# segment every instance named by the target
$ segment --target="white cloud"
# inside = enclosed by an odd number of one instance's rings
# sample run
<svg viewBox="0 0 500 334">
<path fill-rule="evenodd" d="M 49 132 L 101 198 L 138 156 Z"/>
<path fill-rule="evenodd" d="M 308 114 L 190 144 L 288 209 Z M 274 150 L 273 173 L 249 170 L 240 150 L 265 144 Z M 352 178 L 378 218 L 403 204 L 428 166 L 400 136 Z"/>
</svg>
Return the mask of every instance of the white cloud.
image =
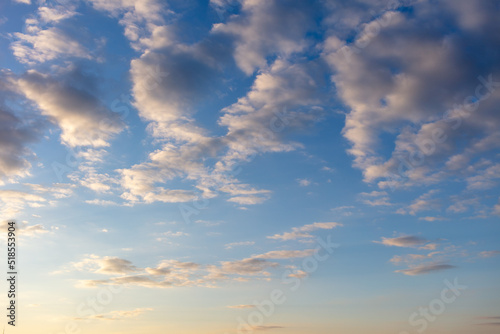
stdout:
<svg viewBox="0 0 500 334">
<path fill-rule="evenodd" d="M 300 186 L 306 187 L 310 185 L 311 185 L 312 182 L 308 179 L 297 179 L 297 183 L 298 182 Z"/>
<path fill-rule="evenodd" d="M 64 6 L 50 7 L 42 6 L 38 8 L 38 13 L 42 21 L 47 23 L 50 22 L 58 22 L 72 17 L 78 14 L 70 7 Z"/>
<path fill-rule="evenodd" d="M 226 244 L 225 247 L 227 249 L 232 249 L 233 247 L 240 246 L 251 246 L 255 244 L 255 242 L 251 241 L 248 241 L 244 242 L 235 242 Z"/>
<path fill-rule="evenodd" d="M 52 27 L 45 30 L 39 30 L 32 34 L 14 33 L 14 37 L 18 40 L 10 44 L 16 58 L 23 63 L 32 64 L 41 63 L 63 57 L 74 57 L 88 59 L 92 59 L 90 52 L 75 39 L 70 36 L 60 29 L 55 27 Z"/>
<path fill-rule="evenodd" d="M 292 228 L 292 232 L 286 232 L 282 234 L 276 234 L 272 236 L 268 236 L 267 238 L 271 239 L 287 241 L 288 240 L 293 240 L 307 238 L 314 238 L 309 232 L 322 229 L 332 229 L 336 227 L 344 226 L 342 224 L 333 222 L 329 222 L 319 223 L 317 222 L 312 224 L 308 224 L 301 227 L 296 227 Z"/>
</svg>

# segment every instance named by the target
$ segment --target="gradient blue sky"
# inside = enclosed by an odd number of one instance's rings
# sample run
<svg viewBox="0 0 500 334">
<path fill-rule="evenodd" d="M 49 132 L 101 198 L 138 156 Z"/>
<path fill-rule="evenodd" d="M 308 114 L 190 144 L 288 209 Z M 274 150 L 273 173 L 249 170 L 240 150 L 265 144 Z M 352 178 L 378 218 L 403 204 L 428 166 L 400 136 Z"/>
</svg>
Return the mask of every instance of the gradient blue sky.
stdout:
<svg viewBox="0 0 500 334">
<path fill-rule="evenodd" d="M 500 1 L 430 0 L 287 1 L 283 0 L 0 0 L 0 213 L 3 231 L 11 219 L 18 221 L 20 270 L 18 326 L 6 330 L 19 333 L 142 333 L 211 334 L 265 332 L 289 334 L 364 333 L 494 334 L 500 327 L 499 283 L 500 147 Z M 277 290 L 285 300 L 271 302 Z"/>
</svg>

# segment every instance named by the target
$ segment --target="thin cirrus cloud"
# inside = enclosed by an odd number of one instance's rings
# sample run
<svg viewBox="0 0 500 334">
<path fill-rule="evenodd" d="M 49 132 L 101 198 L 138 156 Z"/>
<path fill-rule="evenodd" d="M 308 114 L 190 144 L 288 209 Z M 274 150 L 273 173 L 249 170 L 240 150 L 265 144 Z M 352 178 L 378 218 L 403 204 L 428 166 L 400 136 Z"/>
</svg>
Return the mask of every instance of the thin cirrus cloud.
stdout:
<svg viewBox="0 0 500 334">
<path fill-rule="evenodd" d="M 447 264 L 428 264 L 430 265 L 425 265 L 396 271 L 397 273 L 401 273 L 405 275 L 412 276 L 422 275 L 440 271 L 456 268 L 455 266 Z"/>
<path fill-rule="evenodd" d="M 405 247 L 417 247 L 422 246 L 430 242 L 429 241 L 429 240 L 419 237 L 415 236 L 399 236 L 401 237 L 390 238 L 382 237 L 382 241 L 373 241 L 376 243 L 382 244 L 386 246 Z"/>
<path fill-rule="evenodd" d="M 343 226 L 342 224 L 334 222 L 327 222 L 323 223 L 317 222 L 312 224 L 308 224 L 301 227 L 296 227 L 292 228 L 292 232 L 286 232 L 282 234 L 276 234 L 272 236 L 268 236 L 267 238 L 272 239 L 285 241 L 290 240 L 294 240 L 308 238 L 314 238 L 313 234 L 308 233 L 316 230 L 327 229 L 331 229 Z"/>
<path fill-rule="evenodd" d="M 86 317 L 76 317 L 72 320 L 78 321 L 99 320 L 106 321 L 123 320 L 138 317 L 146 312 L 153 311 L 153 308 L 137 308 L 132 310 L 128 310 L 112 311 L 107 313 L 103 313 L 90 315 Z"/>
</svg>

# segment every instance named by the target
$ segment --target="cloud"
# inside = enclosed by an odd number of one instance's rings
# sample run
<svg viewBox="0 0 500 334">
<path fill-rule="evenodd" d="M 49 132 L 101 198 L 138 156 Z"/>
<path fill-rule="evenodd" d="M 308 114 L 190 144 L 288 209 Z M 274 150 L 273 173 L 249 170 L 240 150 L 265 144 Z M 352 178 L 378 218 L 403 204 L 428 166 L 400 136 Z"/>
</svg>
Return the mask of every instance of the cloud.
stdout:
<svg viewBox="0 0 500 334">
<path fill-rule="evenodd" d="M 269 268 L 276 268 L 278 265 L 278 263 L 273 263 L 261 258 L 245 258 L 247 259 L 232 261 L 222 261 L 220 269 L 222 273 L 226 274 L 247 275 L 255 275 L 264 273 L 266 275 L 265 270 Z"/>
<path fill-rule="evenodd" d="M 22 4 L 26 4 L 29 5 L 31 4 L 31 0 L 14 0 L 14 2 Z"/>
<path fill-rule="evenodd" d="M 46 23 L 50 22 L 52 23 L 67 19 L 77 15 L 77 12 L 70 6 L 60 6 L 54 7 L 42 6 L 38 8 L 38 13 L 42 21 Z"/>
<path fill-rule="evenodd" d="M 260 326 L 256 326 L 252 327 L 253 330 L 258 331 L 265 331 L 275 329 L 279 329 L 286 328 L 282 326 L 270 325 L 262 325 Z"/>
<path fill-rule="evenodd" d="M 500 164 L 495 164 L 484 169 L 479 171 L 478 170 L 477 175 L 469 177 L 466 180 L 468 184 L 466 189 L 475 190 L 484 190 L 492 188 L 496 186 L 497 184 L 496 180 L 500 178 Z"/>
<path fill-rule="evenodd" d="M 232 306 L 227 306 L 227 308 L 236 309 L 245 309 L 254 308 L 257 306 L 253 305 L 236 305 Z"/>
<path fill-rule="evenodd" d="M 84 146 L 102 147 L 109 145 L 108 141 L 115 135 L 123 130 L 124 125 L 118 114 L 112 112 L 102 105 L 100 101 L 86 90 L 75 87 L 70 83 L 33 70 L 31 70 L 17 80 L 17 87 L 26 97 L 34 102 L 45 116 L 49 117 L 50 121 L 59 126 L 62 130 L 61 139 L 65 144 L 71 147 Z M 67 73 L 68 77 L 77 73 Z"/>
<path fill-rule="evenodd" d="M 70 197 L 73 193 L 74 186 L 69 184 L 64 184 L 56 183 L 50 186 L 45 186 L 37 184 L 23 184 L 23 186 L 20 190 L 4 189 L 0 189 L 0 215 L 9 219 L 16 219 L 16 217 L 28 207 L 35 208 L 44 206 L 48 204 L 53 205 L 60 199 Z"/>
<path fill-rule="evenodd" d="M 398 209 L 396 213 L 401 214 L 409 214 L 414 215 L 417 213 L 422 211 L 437 210 L 441 207 L 440 201 L 437 199 L 431 197 L 435 194 L 439 192 L 437 191 L 439 190 L 433 189 L 415 199 L 408 207 L 404 208 Z"/>
<path fill-rule="evenodd" d="M 379 8 L 377 17 L 365 21 L 353 19 L 354 26 L 347 30 L 351 33 L 359 29 L 353 41 L 348 43 L 337 37 L 334 29 L 324 45 L 324 58 L 330 65 L 333 72 L 332 80 L 336 87 L 340 99 L 348 108 L 343 135 L 351 144 L 349 152 L 354 158 L 354 166 L 362 170 L 365 182 L 377 182 L 380 188 L 411 186 L 441 182 L 448 177 L 459 176 L 462 169 L 457 166 L 498 148 L 498 133 L 494 130 L 500 123 L 500 118 L 494 109 L 500 99 L 497 81 L 500 76 L 500 69 L 493 59 L 500 40 L 489 33 L 493 29 L 498 29 L 499 23 L 495 18 L 499 11 L 494 2 L 490 1 L 470 5 L 465 1 L 452 2 L 444 1 L 436 5 L 427 1 L 416 1 L 411 4 L 412 14 L 390 8 Z M 344 12 L 332 7 L 332 20 L 327 20 L 333 28 L 338 24 L 335 19 Z M 387 136 L 394 142 L 394 149 L 388 155 L 384 143 Z M 458 139 L 464 133 L 473 139 L 461 146 Z M 422 30 L 424 23 L 430 21 L 439 23 Z M 476 41 L 480 35 L 486 42 L 478 45 Z M 483 84 L 491 79 L 496 83 L 487 87 Z M 472 57 L 469 52 L 471 47 L 478 51 Z M 452 160 L 447 168 L 445 163 Z M 469 113 L 466 108 L 474 110 Z M 477 172 L 471 171 L 473 177 Z"/>
<path fill-rule="evenodd" d="M 77 318 L 73 318 L 73 320 L 123 320 L 137 317 L 149 311 L 153 311 L 153 308 L 137 308 L 133 310 L 128 310 L 112 311 L 107 313 L 101 314 L 94 314 L 84 318 L 79 317 Z"/>
<path fill-rule="evenodd" d="M 429 242 L 427 239 L 422 238 L 415 236 L 399 236 L 401 237 L 392 238 L 388 238 L 382 237 L 382 241 L 373 241 L 376 243 L 382 244 L 387 246 L 406 247 L 414 247 L 421 246 Z"/>
<path fill-rule="evenodd" d="M 94 200 L 86 200 L 85 203 L 93 205 L 104 206 L 114 206 L 119 205 L 118 203 L 108 200 L 96 199 L 92 199 Z"/>
<path fill-rule="evenodd" d="M 274 54 L 286 57 L 304 50 L 308 45 L 305 34 L 315 28 L 312 12 L 314 5 L 300 1 L 289 1 L 285 4 L 278 1 L 261 1 L 243 0 L 241 4 L 240 15 L 234 16 L 226 23 L 215 24 L 212 32 L 226 34 L 234 37 L 236 46 L 234 52 L 234 57 L 238 65 L 246 74 L 250 75 L 258 68 L 264 68 L 267 64 L 266 58 Z"/>
<path fill-rule="evenodd" d="M 429 222 L 440 221 L 448 220 L 448 218 L 440 217 L 435 217 L 428 216 L 424 217 L 420 217 L 419 220 L 424 220 Z"/>
<path fill-rule="evenodd" d="M 235 242 L 226 244 L 225 247 L 227 249 L 231 249 L 236 246 L 251 246 L 255 244 L 255 242 L 253 241 L 247 241 L 245 242 Z"/>
<path fill-rule="evenodd" d="M 39 195 L 33 194 L 27 192 L 16 190 L 10 190 L 0 189 L 0 212 L 2 216 L 11 219 L 15 219 L 18 214 L 27 206 L 32 207 L 39 207 L 43 206 L 48 202 L 47 199 Z"/>
<path fill-rule="evenodd" d="M 95 273 L 110 275 L 125 274 L 138 271 L 139 269 L 133 265 L 130 261 L 116 257 L 100 257 L 96 255 L 91 255 L 79 262 L 73 263 L 70 265 L 74 268 L 81 271 L 89 271 Z"/>
<path fill-rule="evenodd" d="M 473 206 L 477 207 L 479 204 L 479 199 L 477 198 L 462 199 L 458 199 L 456 196 L 454 199 L 454 204 L 453 204 L 447 208 L 447 211 L 455 213 L 462 213 L 466 212 L 469 208 L 469 207 Z"/>
<path fill-rule="evenodd" d="M 297 179 L 297 183 L 298 182 L 300 186 L 306 187 L 310 185 L 311 185 L 312 182 L 308 179 Z"/>
<path fill-rule="evenodd" d="M 226 280 L 231 280 L 239 282 L 245 282 L 251 279 L 266 279 L 271 275 L 267 270 L 278 267 L 279 263 L 271 262 L 266 259 L 252 257 L 240 260 L 222 261 L 217 264 L 202 265 L 194 262 L 183 262 L 175 260 L 162 260 L 154 267 L 139 268 L 127 260 L 108 256 L 102 257 L 91 255 L 78 262 L 72 263 L 61 272 L 66 272 L 75 270 L 112 276 L 106 279 L 79 280 L 77 287 L 90 288 L 105 285 L 123 285 L 138 286 L 150 288 L 165 288 L 193 286 L 216 287 L 218 282 Z"/>
<path fill-rule="evenodd" d="M 256 255 L 252 256 L 255 258 L 266 259 L 280 259 L 301 258 L 308 257 L 313 255 L 317 251 L 314 249 L 308 249 L 304 250 L 287 250 L 271 251 L 264 254 Z"/>
<path fill-rule="evenodd" d="M 5 181 L 12 182 L 19 178 L 29 175 L 29 171 L 31 167 L 30 159 L 34 156 L 33 152 L 28 148 L 28 145 L 37 141 L 41 135 L 41 130 L 44 126 L 44 122 L 35 115 L 27 115 L 23 113 L 15 112 L 13 108 L 8 106 L 12 106 L 13 102 L 6 103 L 7 99 L 11 99 L 17 96 L 12 89 L 12 74 L 4 71 L 0 71 L 0 145 L 2 148 L 0 151 L 0 185 L 4 185 Z"/>
<path fill-rule="evenodd" d="M 390 199 L 388 196 L 387 192 L 383 191 L 373 191 L 369 193 L 364 192 L 359 195 L 362 199 L 363 203 L 364 203 L 371 206 L 391 206 Z"/>
<path fill-rule="evenodd" d="M 130 41 L 133 48 L 138 51 L 149 45 L 147 42 L 149 37 L 156 29 L 164 24 L 164 20 L 163 15 L 170 13 L 160 1 L 154 0 L 131 1 L 127 0 L 89 0 L 95 9 L 109 13 L 111 16 L 120 18 L 119 22 L 125 29 L 124 34 Z"/>
<path fill-rule="evenodd" d="M 272 236 L 268 236 L 267 238 L 271 239 L 287 241 L 288 240 L 293 240 L 305 238 L 314 238 L 309 232 L 322 229 L 334 229 L 332 228 L 343 226 L 342 224 L 333 222 L 328 222 L 326 223 L 316 223 L 305 225 L 301 227 L 296 227 L 292 228 L 292 232 L 286 232 L 282 234 L 276 234 Z"/>
<path fill-rule="evenodd" d="M 25 221 L 21 221 L 23 222 L 16 222 L 16 229 L 18 234 L 22 236 L 26 236 L 31 237 L 38 236 L 38 235 L 47 233 L 51 230 L 46 229 L 44 225 L 40 224 L 30 225 Z M 8 226 L 9 221 L 1 221 L 0 224 L 0 231 L 4 232 L 6 236 L 6 234 L 8 230 L 9 224 Z"/>
<path fill-rule="evenodd" d="M 90 52 L 76 40 L 60 29 L 55 27 L 52 27 L 45 30 L 39 30 L 32 34 L 14 33 L 14 37 L 18 40 L 11 44 L 14 55 L 20 62 L 33 65 L 37 63 L 42 63 L 62 57 L 73 57 L 87 59 L 92 59 Z M 57 20 L 63 19 L 65 14 L 47 11 L 39 13 L 47 20 Z"/>
<path fill-rule="evenodd" d="M 456 268 L 455 266 L 447 264 L 429 264 L 431 265 L 427 265 L 401 270 L 394 271 L 405 275 L 412 276 L 422 275 L 444 270 Z"/>
<path fill-rule="evenodd" d="M 500 255 L 500 251 L 496 250 L 491 250 L 493 251 L 484 251 L 479 253 L 479 256 L 485 258 L 493 257 L 496 256 Z"/>
</svg>

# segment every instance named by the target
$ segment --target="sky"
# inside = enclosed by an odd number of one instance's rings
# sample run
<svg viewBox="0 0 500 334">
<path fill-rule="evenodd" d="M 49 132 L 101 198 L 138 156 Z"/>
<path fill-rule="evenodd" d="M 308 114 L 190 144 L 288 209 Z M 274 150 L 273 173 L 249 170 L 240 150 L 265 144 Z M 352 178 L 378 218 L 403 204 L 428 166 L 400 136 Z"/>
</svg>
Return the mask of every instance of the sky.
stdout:
<svg viewBox="0 0 500 334">
<path fill-rule="evenodd" d="M 4 317 L 5 333 L 92 334 L 172 333 L 234 334 L 265 333 L 288 334 L 388 334 L 497 334 L 500 327 L 500 190 L 500 19 L 500 0 L 431 0 L 0 0 L 0 216 L 2 257 L 6 262 L 8 221 L 16 221 L 18 273 L 15 328 Z M 1 285 L 2 305 L 8 305 L 6 280 Z"/>
</svg>

